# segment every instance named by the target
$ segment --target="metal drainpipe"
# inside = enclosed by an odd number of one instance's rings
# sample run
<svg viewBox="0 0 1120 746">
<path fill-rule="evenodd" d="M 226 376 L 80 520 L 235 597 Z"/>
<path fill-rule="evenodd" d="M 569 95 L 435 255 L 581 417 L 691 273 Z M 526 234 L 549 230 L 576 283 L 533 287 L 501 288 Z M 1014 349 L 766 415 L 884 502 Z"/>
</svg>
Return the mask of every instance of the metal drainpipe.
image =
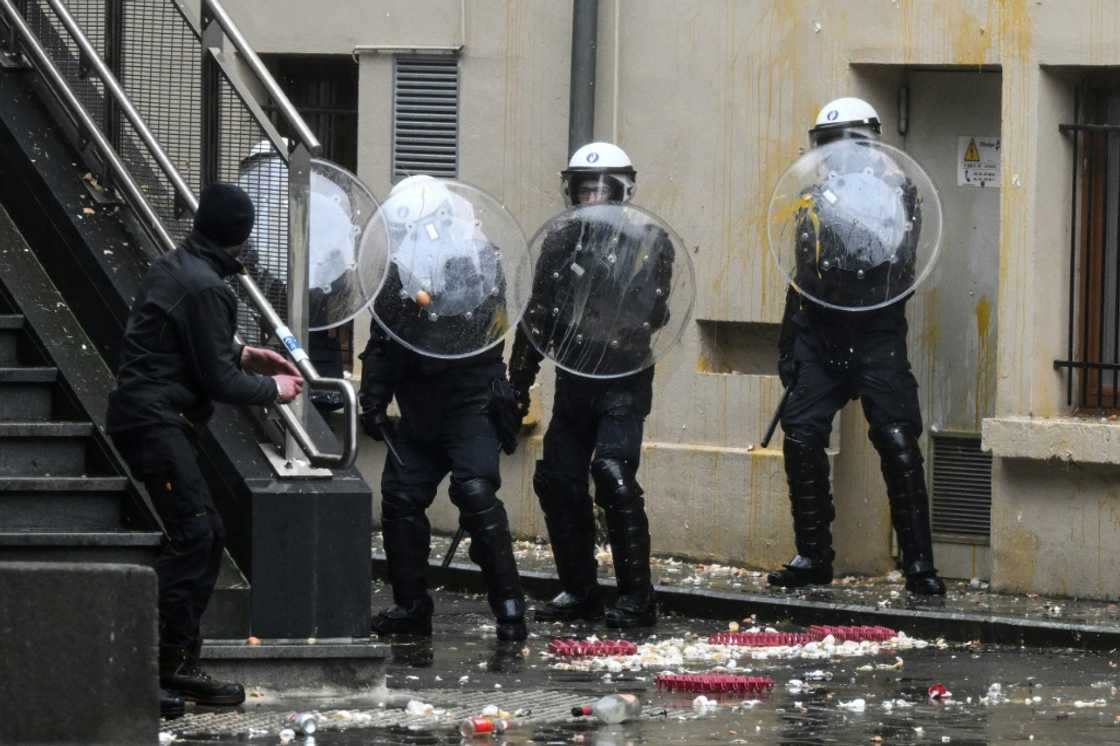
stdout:
<svg viewBox="0 0 1120 746">
<path fill-rule="evenodd" d="M 570 85 L 569 144 L 569 156 L 583 145 L 592 141 L 594 132 L 597 41 L 598 0 L 573 0 L 573 16 Z"/>
</svg>

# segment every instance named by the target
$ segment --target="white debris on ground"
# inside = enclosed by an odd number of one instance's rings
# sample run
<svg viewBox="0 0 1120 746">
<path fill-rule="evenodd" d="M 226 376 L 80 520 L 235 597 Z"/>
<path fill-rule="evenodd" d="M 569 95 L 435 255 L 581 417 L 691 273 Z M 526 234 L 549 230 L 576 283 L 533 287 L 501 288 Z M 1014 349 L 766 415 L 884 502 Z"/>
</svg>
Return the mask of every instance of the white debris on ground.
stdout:
<svg viewBox="0 0 1120 746">
<path fill-rule="evenodd" d="M 287 744 L 294 740 L 296 735 L 294 731 L 289 728 L 285 728 L 279 732 L 279 736 L 281 744 Z"/>
<path fill-rule="evenodd" d="M 177 740 L 176 736 L 172 733 L 168 732 L 159 732 L 159 743 L 163 746 L 170 744 Z"/>
<path fill-rule="evenodd" d="M 1074 707 L 1079 709 L 1084 708 L 1102 708 L 1107 706 L 1106 700 L 1102 698 L 1090 701 L 1086 701 L 1078 700 L 1074 702 Z"/>
<path fill-rule="evenodd" d="M 706 696 L 700 695 L 695 698 L 692 703 L 693 709 L 697 714 L 702 715 L 719 708 L 719 704 L 716 700 L 707 698 Z"/>
<path fill-rule="evenodd" d="M 424 717 L 432 717 L 442 715 L 444 711 L 436 708 L 431 704 L 423 702 L 419 700 L 412 699 L 406 703 L 405 711 L 408 715 Z"/>
<path fill-rule="evenodd" d="M 839 708 L 853 712 L 864 712 L 866 709 L 866 701 L 862 698 L 857 698 L 847 702 L 840 702 L 838 706 Z"/>
<path fill-rule="evenodd" d="M 699 666 L 716 670 L 739 670 L 742 661 L 791 660 L 822 660 L 876 656 L 883 652 L 895 652 L 929 647 L 930 642 L 901 633 L 885 642 L 838 642 L 830 635 L 823 640 L 790 646 L 750 647 L 709 644 L 706 640 L 695 636 L 657 640 L 639 644 L 636 654 L 579 658 L 556 657 L 542 650 L 542 656 L 550 660 L 550 667 L 558 670 L 579 671 L 606 671 L 612 673 L 627 671 L 639 671 L 644 668 L 673 669 L 688 665 Z M 880 670 L 896 670 L 902 666 L 902 659 L 897 657 L 894 664 L 884 664 Z M 771 628 L 752 627 L 749 632 L 776 631 Z M 816 672 L 824 679 L 825 672 Z"/>
</svg>

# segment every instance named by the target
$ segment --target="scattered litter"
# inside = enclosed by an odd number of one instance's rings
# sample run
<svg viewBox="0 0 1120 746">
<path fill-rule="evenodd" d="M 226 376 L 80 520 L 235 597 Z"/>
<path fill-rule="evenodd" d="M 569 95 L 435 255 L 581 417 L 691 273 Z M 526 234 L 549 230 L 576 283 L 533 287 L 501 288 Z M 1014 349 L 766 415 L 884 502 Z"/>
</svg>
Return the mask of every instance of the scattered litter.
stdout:
<svg viewBox="0 0 1120 746">
<path fill-rule="evenodd" d="M 170 744 L 177 740 L 175 735 L 169 732 L 159 732 L 159 743 L 163 746 Z"/>
<path fill-rule="evenodd" d="M 693 709 L 696 713 L 702 715 L 712 710 L 718 709 L 719 703 L 704 696 L 700 695 L 695 698 L 692 703 Z"/>
<path fill-rule="evenodd" d="M 434 715 L 436 711 L 433 705 L 414 699 L 408 702 L 405 708 L 405 712 L 410 715 L 417 716 L 424 716 L 426 717 Z"/>
<path fill-rule="evenodd" d="M 247 644 L 251 646 L 257 646 L 261 645 L 261 640 L 257 637 L 251 636 L 247 638 Z"/>
<path fill-rule="evenodd" d="M 792 679 L 787 682 L 786 687 L 789 692 L 793 694 L 797 694 L 811 691 L 812 688 L 803 681 L 798 679 Z"/>
<path fill-rule="evenodd" d="M 280 741 L 283 745 L 289 743 L 295 739 L 295 732 L 291 729 L 287 728 L 280 731 L 279 735 Z"/>
<path fill-rule="evenodd" d="M 986 705 L 990 704 L 992 705 L 1001 703 L 1007 700 L 1002 690 L 1002 685 L 999 683 L 992 683 L 989 688 L 986 697 L 981 697 L 980 702 Z"/>
<path fill-rule="evenodd" d="M 838 706 L 842 709 L 854 712 L 864 712 L 866 709 L 866 701 L 862 698 L 858 698 L 847 702 L 840 702 Z"/>
<path fill-rule="evenodd" d="M 928 688 L 928 697 L 935 700 L 950 698 L 952 695 L 943 684 L 935 683 Z"/>
<path fill-rule="evenodd" d="M 1096 708 L 1105 707 L 1107 704 L 1105 699 L 1101 698 L 1091 701 L 1086 701 L 1078 700 L 1074 702 L 1074 708 Z"/>
</svg>

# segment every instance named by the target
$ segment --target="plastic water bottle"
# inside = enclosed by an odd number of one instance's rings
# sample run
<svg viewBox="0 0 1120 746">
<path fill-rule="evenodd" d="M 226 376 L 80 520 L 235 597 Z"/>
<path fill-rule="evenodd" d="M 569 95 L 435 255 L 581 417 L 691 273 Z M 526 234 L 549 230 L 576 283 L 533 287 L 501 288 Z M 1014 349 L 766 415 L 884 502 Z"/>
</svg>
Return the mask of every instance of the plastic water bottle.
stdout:
<svg viewBox="0 0 1120 746">
<path fill-rule="evenodd" d="M 637 696 L 627 693 L 607 695 L 588 706 L 576 707 L 572 709 L 572 714 L 577 717 L 592 715 L 605 723 L 613 724 L 641 718 L 642 706 Z"/>
<path fill-rule="evenodd" d="M 502 718 L 495 718 L 483 716 L 466 718 L 460 725 L 460 732 L 462 736 L 467 737 L 496 735 L 507 731 L 512 725 L 510 721 Z"/>
<path fill-rule="evenodd" d="M 313 734 L 317 731 L 317 719 L 314 714 L 306 712 L 296 712 L 290 714 L 286 719 L 285 724 L 297 734 L 302 735 L 309 736 Z"/>
</svg>

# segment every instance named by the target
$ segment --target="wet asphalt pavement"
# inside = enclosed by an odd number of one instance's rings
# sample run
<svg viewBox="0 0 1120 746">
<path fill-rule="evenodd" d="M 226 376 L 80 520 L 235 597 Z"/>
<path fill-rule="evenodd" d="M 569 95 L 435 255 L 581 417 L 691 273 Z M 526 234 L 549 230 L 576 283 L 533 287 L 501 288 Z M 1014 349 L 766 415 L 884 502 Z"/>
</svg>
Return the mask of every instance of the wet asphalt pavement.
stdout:
<svg viewBox="0 0 1120 746">
<path fill-rule="evenodd" d="M 711 695 L 720 706 L 699 714 L 693 707 L 694 694 L 670 694 L 656 690 L 653 678 L 665 668 L 656 665 L 640 671 L 560 671 L 542 654 L 551 638 L 608 634 L 597 625 L 532 625 L 532 638 L 526 644 L 502 645 L 495 642 L 488 609 L 480 596 L 439 591 L 433 640 L 395 640 L 386 668 L 389 699 L 384 710 L 400 709 L 408 698 L 449 709 L 464 697 L 510 709 L 534 695 L 566 705 L 617 691 L 638 692 L 647 708 L 643 721 L 613 726 L 553 717 L 550 722 L 539 722 L 541 712 L 497 738 L 475 738 L 467 743 L 705 744 L 1030 743 L 1061 744 L 1120 743 L 1120 656 L 1105 653 L 931 644 L 927 647 L 860 657 L 805 660 L 754 660 L 747 649 L 737 649 L 735 672 L 771 676 L 777 683 L 771 692 L 759 695 Z M 463 740 L 446 721 L 413 719 L 404 727 L 335 729 L 344 723 L 333 722 L 315 735 L 314 746 L 356 746 L 360 744 L 455 744 Z M 651 634 L 624 636 L 636 642 L 707 634 L 726 629 L 726 623 L 667 616 Z M 326 699 L 248 704 L 246 714 L 297 709 L 334 710 L 347 704 Z M 728 662 L 724 660 L 670 667 L 676 671 L 703 671 Z M 242 743 L 244 734 L 175 743 Z M 930 700 L 928 688 L 940 682 L 952 693 L 946 699 Z M 257 733 L 250 743 L 281 743 L 276 731 Z M 388 604 L 388 593 L 379 583 L 374 590 L 374 609 Z M 313 742 L 297 736 L 293 744 Z"/>
</svg>

